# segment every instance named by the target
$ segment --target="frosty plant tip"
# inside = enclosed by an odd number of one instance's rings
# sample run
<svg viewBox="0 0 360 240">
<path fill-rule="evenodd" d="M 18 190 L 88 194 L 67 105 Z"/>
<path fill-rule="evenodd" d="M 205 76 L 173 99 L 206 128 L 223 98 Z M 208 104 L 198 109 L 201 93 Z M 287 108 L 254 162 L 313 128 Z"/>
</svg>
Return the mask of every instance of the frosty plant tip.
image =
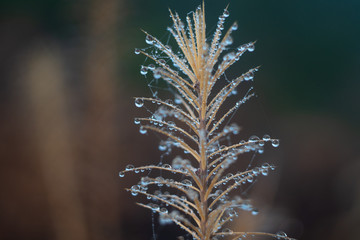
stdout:
<svg viewBox="0 0 360 240">
<path fill-rule="evenodd" d="M 251 69 L 231 81 L 224 77 L 225 71 L 245 53 L 254 51 L 254 41 L 234 48 L 231 33 L 239 28 L 236 22 L 223 34 L 225 20 L 229 15 L 227 7 L 219 18 L 216 29 L 211 38 L 207 38 L 203 4 L 186 17 L 184 23 L 177 14 L 169 11 L 173 24 L 168 30 L 176 42 L 177 46 L 170 47 L 145 31 L 145 40 L 149 47 L 142 49 L 135 49 L 135 54 L 144 54 L 151 64 L 141 66 L 140 72 L 155 82 L 162 80 L 170 87 L 173 99 L 162 100 L 155 94 L 151 97 L 135 97 L 135 105 L 140 108 L 144 107 L 151 113 L 151 117 L 136 118 L 134 123 L 139 125 L 141 135 L 153 130 L 164 137 L 159 146 L 159 150 L 164 152 L 161 159 L 173 157 L 169 159 L 160 160 L 160 164 L 136 167 L 129 165 L 119 173 L 120 178 L 129 173 L 148 172 L 137 184 L 128 189 L 133 196 L 144 195 L 150 202 L 137 204 L 159 214 L 160 223 L 175 223 L 189 234 L 192 239 L 203 240 L 230 239 L 250 239 L 263 236 L 279 239 L 291 239 L 283 232 L 273 233 L 251 232 L 236 232 L 229 229 L 229 223 L 243 211 L 250 211 L 254 216 L 258 213 L 249 200 L 236 195 L 241 194 L 241 190 L 261 176 L 267 176 L 274 166 L 267 163 L 260 166 L 250 166 L 245 171 L 231 172 L 229 168 L 237 159 L 238 155 L 248 152 L 262 153 L 265 143 L 277 147 L 280 142 L 266 134 L 261 138 L 253 136 L 232 145 L 228 143 L 232 135 L 239 134 L 240 128 L 236 123 L 227 123 L 237 109 L 254 95 L 251 87 L 243 96 L 230 106 L 231 101 L 227 101 L 230 96 L 236 95 L 236 89 L 241 87 L 243 82 L 252 80 L 259 67 Z M 176 149 L 182 149 L 182 156 L 175 156 Z M 152 105 L 156 107 L 150 111 Z"/>
</svg>

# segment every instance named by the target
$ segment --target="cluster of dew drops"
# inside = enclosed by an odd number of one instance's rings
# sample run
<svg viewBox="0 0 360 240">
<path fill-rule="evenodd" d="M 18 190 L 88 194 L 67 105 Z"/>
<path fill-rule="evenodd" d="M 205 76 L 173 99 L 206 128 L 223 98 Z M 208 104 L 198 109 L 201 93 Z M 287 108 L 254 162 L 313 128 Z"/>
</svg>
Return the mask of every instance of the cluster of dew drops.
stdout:
<svg viewBox="0 0 360 240">
<path fill-rule="evenodd" d="M 197 192 L 191 190 L 192 181 L 188 179 L 177 181 L 173 179 L 165 179 L 160 176 L 153 179 L 147 176 L 141 178 L 138 184 L 131 186 L 130 191 L 133 196 L 137 196 L 140 193 L 147 195 L 147 199 L 152 200 L 147 206 L 160 214 L 160 222 L 165 224 L 172 222 L 172 219 L 181 220 L 185 218 L 176 210 L 169 212 L 167 208 L 154 203 L 158 201 L 158 198 L 166 200 L 171 203 L 177 204 L 177 200 L 167 191 L 156 190 L 153 194 L 147 194 L 148 186 L 153 185 L 170 187 L 175 185 L 179 188 L 187 189 L 187 195 L 179 197 L 181 199 L 187 199 L 194 200 L 197 196 Z M 255 177 L 259 175 L 267 176 L 269 171 L 275 169 L 274 165 L 266 163 L 261 166 L 254 168 L 246 174 L 239 172 L 234 174 L 230 173 L 220 179 L 220 184 L 215 185 L 216 191 L 210 195 L 213 200 L 222 194 L 221 185 L 227 185 L 231 180 L 239 185 L 253 182 Z M 271 139 L 269 135 L 264 135 L 261 139 L 257 136 L 251 136 L 246 143 L 245 139 L 239 142 L 245 146 L 238 151 L 245 151 L 255 150 L 259 153 L 262 153 L 265 142 L 270 142 L 273 147 L 279 147 L 279 139 Z M 248 200 L 244 200 L 239 197 L 236 197 L 231 200 L 234 204 L 226 212 L 230 220 L 238 215 L 237 210 L 242 210 L 249 211 L 254 215 L 258 215 L 258 209 L 254 208 Z M 196 172 L 197 168 L 192 167 L 190 161 L 179 156 L 173 159 L 172 164 L 163 164 L 160 166 L 164 169 L 175 170 L 179 173 L 184 175 L 188 174 L 188 168 L 192 171 Z M 156 121 L 150 122 L 161 127 L 163 119 L 168 116 L 174 116 L 178 119 L 182 115 L 176 115 L 176 111 L 170 110 L 162 105 L 151 117 Z M 153 165 L 137 168 L 130 164 L 123 171 L 119 172 L 119 177 L 124 177 L 127 172 L 141 173 L 151 170 L 158 166 Z M 154 79 L 161 79 L 161 68 L 157 68 L 153 63 L 146 66 L 141 66 L 140 73 L 147 76 L 149 70 L 153 72 Z M 177 146 L 177 143 L 171 140 L 160 141 L 159 148 L 160 151 L 165 151 L 171 149 L 172 145 Z M 238 53 L 245 50 L 252 52 L 256 49 L 253 42 L 248 44 L 244 44 L 237 48 Z M 231 131 L 236 134 L 240 129 L 234 124 L 225 127 L 223 131 Z M 169 99 L 165 101 L 168 105 L 175 106 L 181 104 L 181 100 L 175 97 L 174 102 Z M 144 105 L 144 98 L 135 98 L 135 106 L 141 109 Z M 236 53 L 230 52 L 223 57 L 224 62 L 229 61 L 235 58 Z M 254 76 L 254 71 L 249 71 L 244 76 L 245 81 L 253 80 Z M 219 17 L 219 24 L 223 25 L 225 18 L 230 15 L 226 9 L 221 17 Z M 145 40 L 147 44 L 152 45 L 157 43 L 150 35 L 147 35 Z M 228 167 L 236 158 L 228 158 L 223 162 L 222 167 Z M 277 239 L 286 239 L 287 235 L 283 232 L 279 232 L 275 234 Z M 224 203 L 230 201 L 227 193 L 221 197 L 220 202 Z M 215 141 L 215 145 L 209 147 L 209 154 L 220 146 L 214 146 L 219 143 Z M 229 46 L 233 42 L 230 35 L 224 44 Z M 147 133 L 147 129 L 141 126 L 139 131 L 142 135 Z M 175 130 L 171 126 L 175 126 L 175 122 L 167 122 L 170 127 L 168 130 Z M 165 65 L 166 63 L 165 59 L 159 59 L 160 64 Z M 134 123 L 140 125 L 141 121 L 135 117 Z M 232 30 L 237 30 L 238 27 L 236 23 L 232 26 Z M 135 49 L 135 54 L 141 54 L 141 49 Z M 221 232 L 228 233 L 233 232 L 229 229 L 225 229 Z M 170 46 L 165 45 L 166 51 L 172 51 Z M 246 239 L 246 233 L 237 239 Z M 211 240 L 218 240 L 216 236 Z M 181 59 L 183 62 L 187 59 Z"/>
</svg>

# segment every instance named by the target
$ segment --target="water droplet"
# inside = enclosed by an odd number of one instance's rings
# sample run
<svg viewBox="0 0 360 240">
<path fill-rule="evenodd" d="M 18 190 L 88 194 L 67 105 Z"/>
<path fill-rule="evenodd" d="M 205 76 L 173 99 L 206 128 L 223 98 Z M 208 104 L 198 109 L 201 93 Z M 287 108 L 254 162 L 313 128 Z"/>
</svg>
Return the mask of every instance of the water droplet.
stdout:
<svg viewBox="0 0 360 240">
<path fill-rule="evenodd" d="M 253 208 L 251 212 L 252 215 L 258 215 L 259 211 L 258 209 L 254 208 Z"/>
<path fill-rule="evenodd" d="M 138 192 L 140 189 L 138 185 L 135 185 L 131 187 L 131 194 L 134 196 L 138 195 Z"/>
<path fill-rule="evenodd" d="M 154 70 L 155 69 L 155 65 L 154 64 L 150 64 L 149 66 L 148 64 L 148 69 L 150 70 Z"/>
<path fill-rule="evenodd" d="M 169 211 L 165 208 L 161 208 L 160 211 L 160 213 L 165 214 L 169 213 L 167 212 Z"/>
<path fill-rule="evenodd" d="M 174 169 L 178 169 L 182 168 L 183 164 L 183 159 L 179 156 L 177 156 L 173 159 L 172 166 Z"/>
<path fill-rule="evenodd" d="M 254 135 L 250 137 L 248 141 L 251 142 L 256 142 L 260 140 L 260 138 L 258 136 Z"/>
<path fill-rule="evenodd" d="M 225 45 L 231 45 L 233 42 L 233 40 L 231 36 L 228 36 L 226 40 L 225 41 Z"/>
<path fill-rule="evenodd" d="M 257 167 L 256 167 L 252 170 L 254 175 L 256 176 L 260 173 L 260 169 Z"/>
<path fill-rule="evenodd" d="M 169 130 L 173 130 L 175 126 L 175 123 L 173 121 L 169 121 L 168 123 L 169 125 L 168 126 Z"/>
<path fill-rule="evenodd" d="M 275 170 L 276 167 L 272 164 L 270 165 L 269 166 L 271 170 Z"/>
<path fill-rule="evenodd" d="M 134 52 L 136 55 L 140 54 L 140 50 L 137 48 L 136 47 Z"/>
<path fill-rule="evenodd" d="M 134 166 L 130 164 L 128 165 L 127 165 L 125 169 L 128 171 L 130 171 L 134 169 Z"/>
<path fill-rule="evenodd" d="M 187 186 L 192 186 L 192 182 L 190 180 L 186 179 L 182 181 L 183 184 Z"/>
<path fill-rule="evenodd" d="M 139 132 L 142 134 L 146 134 L 147 133 L 147 129 L 141 126 Z"/>
<path fill-rule="evenodd" d="M 264 142 L 265 141 L 269 141 L 271 139 L 269 135 L 267 134 L 266 133 L 263 137 Z"/>
<path fill-rule="evenodd" d="M 268 169 L 266 168 L 267 169 L 263 168 L 260 170 L 260 171 L 263 176 L 267 176 L 268 174 Z"/>
<path fill-rule="evenodd" d="M 150 182 L 150 178 L 148 177 L 142 177 L 141 180 L 141 184 L 145 186 L 149 184 Z"/>
<path fill-rule="evenodd" d="M 222 30 L 224 29 L 224 27 L 222 23 L 218 25 L 219 29 Z"/>
<path fill-rule="evenodd" d="M 167 63 L 166 62 L 164 59 L 160 59 L 159 62 L 159 63 L 163 65 Z"/>
<path fill-rule="evenodd" d="M 237 214 L 235 210 L 231 210 L 228 212 L 229 216 L 235 216 Z"/>
<path fill-rule="evenodd" d="M 237 50 L 240 52 L 244 51 L 246 49 L 247 45 L 246 44 L 242 44 L 244 45 L 239 46 Z"/>
<path fill-rule="evenodd" d="M 233 31 L 237 30 L 238 28 L 238 24 L 236 22 L 231 26 L 233 27 L 231 27 Z"/>
<path fill-rule="evenodd" d="M 144 103 L 143 99 L 139 98 L 136 98 L 135 101 L 135 106 L 140 108 L 141 107 L 145 104 Z"/>
<path fill-rule="evenodd" d="M 232 234 L 234 232 L 230 229 L 227 228 L 223 230 L 223 232 L 228 234 Z"/>
<path fill-rule="evenodd" d="M 119 171 L 119 177 L 124 177 L 125 175 L 125 173 L 121 171 L 120 173 Z"/>
<path fill-rule="evenodd" d="M 288 237 L 286 236 L 288 235 L 284 232 L 282 231 L 280 231 L 276 233 L 277 239 L 280 239 Z"/>
<path fill-rule="evenodd" d="M 167 146 L 165 141 L 161 141 L 158 148 L 159 148 L 160 151 L 166 151 L 167 147 Z"/>
<path fill-rule="evenodd" d="M 142 75 L 146 75 L 148 72 L 148 68 L 144 66 L 142 66 L 140 72 Z"/>
<path fill-rule="evenodd" d="M 155 79 L 159 79 L 161 77 L 161 73 L 160 70 L 156 69 L 155 71 L 154 69 L 153 75 Z"/>
<path fill-rule="evenodd" d="M 244 80 L 247 81 L 252 80 L 254 77 L 254 73 L 250 71 L 251 72 L 246 73 L 244 76 Z"/>
<path fill-rule="evenodd" d="M 267 163 L 264 163 L 261 167 L 261 168 L 266 169 L 270 167 L 271 166 Z"/>
<path fill-rule="evenodd" d="M 278 147 L 279 145 L 279 140 L 278 139 L 275 139 L 271 140 L 271 142 L 273 147 Z"/>
<path fill-rule="evenodd" d="M 154 40 L 152 36 L 148 35 L 147 35 L 145 40 L 147 44 L 153 44 Z"/>
<path fill-rule="evenodd" d="M 180 97 L 175 97 L 174 101 L 175 101 L 176 104 L 181 104 L 182 101 Z"/>
<path fill-rule="evenodd" d="M 167 164 L 163 164 L 162 167 L 167 169 L 171 169 L 171 165 Z"/>
<path fill-rule="evenodd" d="M 253 43 L 249 43 L 247 49 L 249 52 L 253 52 L 255 49 L 255 45 Z"/>
<path fill-rule="evenodd" d="M 134 124 L 138 125 L 139 123 L 140 125 L 140 120 L 137 118 L 134 119 Z"/>
<path fill-rule="evenodd" d="M 157 204 L 153 204 L 152 208 L 154 211 L 158 211 L 160 208 Z"/>
<path fill-rule="evenodd" d="M 223 14 L 224 17 L 229 17 L 229 11 L 227 10 L 225 10 Z"/>
</svg>

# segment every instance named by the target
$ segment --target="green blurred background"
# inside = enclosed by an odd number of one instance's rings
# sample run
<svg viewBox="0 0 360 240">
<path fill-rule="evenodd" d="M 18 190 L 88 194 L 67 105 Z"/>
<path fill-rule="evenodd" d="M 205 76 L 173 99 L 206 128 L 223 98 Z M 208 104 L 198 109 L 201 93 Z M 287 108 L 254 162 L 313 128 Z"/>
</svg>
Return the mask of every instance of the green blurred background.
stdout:
<svg viewBox="0 0 360 240">
<path fill-rule="evenodd" d="M 146 46 L 141 28 L 167 40 L 166 27 L 171 25 L 168 8 L 175 10 L 183 17 L 198 6 L 202 1 L 128 0 L 0 0 L 0 184 L 1 188 L 0 209 L 0 240 L 35 239 L 79 240 L 94 239 L 152 239 L 152 213 L 135 205 L 135 199 L 122 189 L 136 183 L 139 176 L 129 176 L 121 180 L 116 174 L 129 163 L 136 165 L 158 162 L 159 155 L 155 135 L 140 136 L 132 118 L 143 113 L 134 107 L 132 96 L 151 96 L 143 77 L 138 73 L 145 57 L 133 55 L 134 48 Z M 258 97 L 239 112 L 234 120 L 244 127 L 243 138 L 253 133 L 260 135 L 266 133 L 281 139 L 281 148 L 263 156 L 265 160 L 276 163 L 279 167 L 272 176 L 260 180 L 250 194 L 260 210 L 259 216 L 253 217 L 244 214 L 233 226 L 240 230 L 257 230 L 275 232 L 280 229 L 299 239 L 358 239 L 360 220 L 360 93 L 360 2 L 355 0 L 333 0 L 273 1 L 264 0 L 205 1 L 209 36 L 225 6 L 230 3 L 230 16 L 226 26 L 237 20 L 240 29 L 233 35 L 235 45 L 257 40 L 255 53 L 244 56 L 229 72 L 230 76 L 238 75 L 257 64 L 262 66 L 255 79 L 254 86 Z M 159 226 L 155 218 L 155 230 L 158 239 L 174 239 L 181 234 L 174 226 Z"/>
</svg>

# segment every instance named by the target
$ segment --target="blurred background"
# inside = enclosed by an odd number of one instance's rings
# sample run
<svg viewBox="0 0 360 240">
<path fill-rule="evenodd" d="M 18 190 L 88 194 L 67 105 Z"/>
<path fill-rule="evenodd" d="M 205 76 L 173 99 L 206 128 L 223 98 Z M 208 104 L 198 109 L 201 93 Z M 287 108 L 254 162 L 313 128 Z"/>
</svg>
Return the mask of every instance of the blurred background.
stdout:
<svg viewBox="0 0 360 240">
<path fill-rule="evenodd" d="M 160 154 L 154 134 L 140 135 L 132 119 L 144 113 L 135 108 L 132 96 L 151 96 L 144 77 L 138 73 L 145 57 L 134 55 L 134 47 L 146 47 L 142 29 L 167 40 L 166 27 L 171 25 L 168 8 L 175 10 L 183 17 L 200 4 L 200 0 L 152 0 L 0 0 L 0 179 L 0 239 L 5 240 L 73 240 L 152 239 L 154 227 L 158 239 L 173 239 L 182 234 L 173 226 L 160 226 L 149 211 L 135 205 L 135 199 L 123 189 L 136 183 L 139 177 L 130 174 L 120 180 L 117 173 L 130 163 L 136 165 L 158 162 Z M 246 139 L 252 134 L 269 134 L 282 140 L 279 149 L 269 149 L 258 161 L 274 162 L 279 168 L 270 176 L 259 180 L 249 194 L 260 211 L 258 216 L 243 215 L 233 226 L 239 230 L 286 231 L 290 236 L 305 240 L 326 239 L 357 239 L 359 234 L 357 228 L 360 224 L 360 93 L 360 2 L 355 0 L 332 1 L 328 0 L 278 1 L 259 0 L 217 1 L 205 0 L 209 36 L 225 6 L 230 2 L 230 16 L 226 26 L 236 20 L 240 29 L 233 35 L 236 46 L 257 39 L 256 50 L 253 54 L 246 54 L 229 72 L 229 76 L 235 76 L 258 64 L 262 66 L 254 81 L 254 87 L 258 97 L 240 110 L 233 120 L 243 127 L 242 136 Z"/>
</svg>

